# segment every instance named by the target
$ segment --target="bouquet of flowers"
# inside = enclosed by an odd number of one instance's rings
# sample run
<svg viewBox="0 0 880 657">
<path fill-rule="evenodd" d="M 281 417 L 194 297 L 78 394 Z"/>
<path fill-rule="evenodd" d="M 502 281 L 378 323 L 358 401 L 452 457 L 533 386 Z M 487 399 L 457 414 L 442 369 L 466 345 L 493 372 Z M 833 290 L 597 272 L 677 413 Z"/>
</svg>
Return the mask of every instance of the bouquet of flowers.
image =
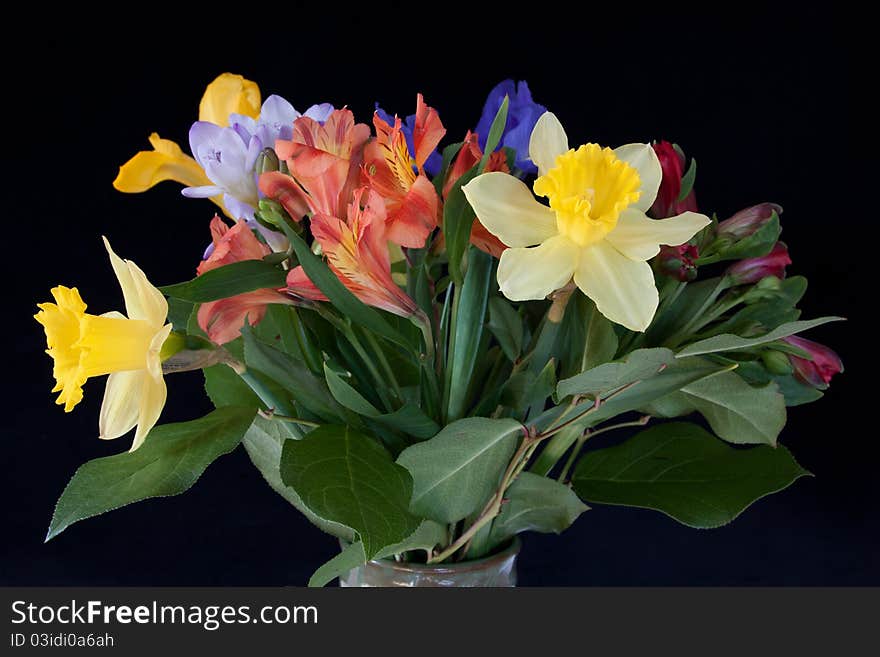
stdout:
<svg viewBox="0 0 880 657">
<path fill-rule="evenodd" d="M 213 201 L 218 211 L 209 224 L 211 242 L 189 281 L 156 288 L 137 265 L 116 255 L 104 239 L 126 310 L 91 314 L 77 289 L 58 285 L 35 317 L 45 330 L 60 404 L 70 412 L 82 398 L 87 379 L 107 374 L 98 437 L 113 440 L 135 431 L 130 451 L 80 466 L 56 504 L 48 539 L 81 520 L 142 499 L 183 493 L 216 458 L 242 445 L 268 484 L 321 529 L 339 538 L 343 547 L 310 581 L 319 586 L 373 559 L 432 565 L 475 560 L 502 550 L 522 531 L 562 532 L 593 503 L 652 508 L 694 528 L 727 524 L 752 503 L 808 474 L 777 441 L 789 407 L 816 401 L 843 364 L 831 349 L 796 335 L 838 317 L 802 320 L 797 307 L 807 280 L 785 274 L 791 260 L 780 236 L 781 206 L 763 202 L 722 221 L 698 212 L 694 189 L 696 162 L 670 142 L 627 144 L 613 148 L 569 138 L 558 118 L 533 100 L 526 82 L 505 81 L 490 92 L 475 130 L 441 149 L 446 132 L 437 111 L 418 95 L 414 114 L 402 119 L 377 107 L 369 126 L 346 109 L 318 103 L 301 113 L 279 95 L 262 100 L 256 83 L 225 73 L 208 85 L 189 135 L 191 157 L 173 142 L 151 134 L 151 147 L 122 166 L 113 185 L 122 192 L 141 192 L 166 179 L 184 183 L 183 196 Z M 201 368 L 215 410 L 199 420 L 157 426 L 166 400 L 165 375 Z"/>
</svg>

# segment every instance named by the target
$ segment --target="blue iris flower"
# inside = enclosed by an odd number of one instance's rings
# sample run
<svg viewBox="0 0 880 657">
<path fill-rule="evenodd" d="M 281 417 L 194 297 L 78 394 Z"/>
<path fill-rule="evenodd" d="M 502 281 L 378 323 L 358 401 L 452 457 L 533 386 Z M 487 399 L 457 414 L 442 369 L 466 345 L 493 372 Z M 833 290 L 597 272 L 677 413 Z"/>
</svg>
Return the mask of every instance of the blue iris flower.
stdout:
<svg viewBox="0 0 880 657">
<path fill-rule="evenodd" d="M 500 143 L 500 147 L 508 147 L 516 151 L 516 167 L 528 173 L 536 174 L 537 168 L 529 158 L 529 142 L 532 131 L 540 116 L 547 111 L 545 107 L 533 101 L 532 96 L 526 81 L 515 82 L 509 78 L 495 86 L 489 94 L 476 130 L 479 136 L 479 146 L 484 150 L 492 122 L 504 99 L 505 95 L 509 97 L 509 104 L 507 120 Z"/>
</svg>

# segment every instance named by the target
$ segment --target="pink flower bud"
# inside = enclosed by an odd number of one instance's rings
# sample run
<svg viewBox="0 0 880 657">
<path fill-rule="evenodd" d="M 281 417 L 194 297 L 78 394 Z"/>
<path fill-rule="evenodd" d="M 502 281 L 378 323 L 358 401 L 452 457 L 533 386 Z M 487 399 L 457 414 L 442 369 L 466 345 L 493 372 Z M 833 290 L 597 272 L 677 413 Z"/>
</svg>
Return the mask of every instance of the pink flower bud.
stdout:
<svg viewBox="0 0 880 657">
<path fill-rule="evenodd" d="M 844 367 L 840 358 L 833 350 L 826 346 L 797 336 L 790 336 L 783 339 L 783 341 L 808 353 L 811 359 L 804 358 L 791 354 L 787 354 L 795 372 L 795 377 L 803 382 L 816 388 L 824 389 L 829 385 L 833 376 L 843 371 Z"/>
<path fill-rule="evenodd" d="M 693 189 L 680 203 L 677 199 L 681 192 L 682 177 L 684 172 L 684 160 L 671 143 L 665 140 L 652 144 L 661 166 L 662 172 L 661 184 L 658 190 L 657 196 L 650 210 L 650 215 L 658 219 L 674 216 L 687 211 L 697 211 L 697 205 Z"/>
<path fill-rule="evenodd" d="M 697 275 L 696 259 L 700 256 L 697 247 L 689 244 L 684 244 L 679 246 L 661 246 L 657 259 L 658 269 L 664 274 L 680 281 L 685 282 L 694 280 Z"/>
<path fill-rule="evenodd" d="M 785 267 L 792 262 L 789 256 L 786 245 L 778 241 L 771 251 L 766 255 L 760 257 L 744 259 L 729 267 L 725 274 L 732 280 L 732 285 L 742 285 L 756 283 L 768 276 L 772 276 L 780 279 L 785 278 Z"/>
<path fill-rule="evenodd" d="M 717 232 L 719 236 L 728 236 L 738 240 L 750 236 L 770 221 L 774 212 L 778 215 L 782 213 L 782 207 L 774 203 L 765 202 L 744 209 L 718 224 Z"/>
</svg>

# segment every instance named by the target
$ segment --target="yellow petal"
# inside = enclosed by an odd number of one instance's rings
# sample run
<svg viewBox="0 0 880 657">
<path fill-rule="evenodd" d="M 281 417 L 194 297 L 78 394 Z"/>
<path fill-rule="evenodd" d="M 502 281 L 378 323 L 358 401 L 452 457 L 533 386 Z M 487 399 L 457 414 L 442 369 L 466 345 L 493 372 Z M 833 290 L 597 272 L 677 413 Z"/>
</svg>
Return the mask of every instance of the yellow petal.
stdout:
<svg viewBox="0 0 880 657">
<path fill-rule="evenodd" d="M 150 376 L 146 370 L 132 370 L 112 373 L 108 378 L 99 417 L 99 438 L 106 440 L 115 439 L 129 432 L 137 423 L 140 410 L 140 398 L 145 379 Z"/>
<path fill-rule="evenodd" d="M 529 146 L 529 157 L 538 168 L 538 175 L 541 176 L 554 167 L 557 156 L 569 150 L 568 138 L 563 127 L 553 112 L 545 112 L 538 120 L 531 134 Z"/>
<path fill-rule="evenodd" d="M 199 120 L 211 122 L 221 126 L 228 126 L 230 113 L 242 114 L 255 119 L 259 116 L 261 104 L 261 97 L 259 88 L 257 84 L 239 75 L 223 73 L 207 86 L 199 106 Z"/>
<path fill-rule="evenodd" d="M 623 255 L 606 241 L 601 241 L 581 251 L 579 265 L 574 275 L 575 283 L 587 296 L 595 302 L 598 309 L 605 317 L 633 331 L 644 331 L 650 324 L 658 306 L 658 295 L 652 270 L 647 262 L 635 261 Z"/>
<path fill-rule="evenodd" d="M 74 346 L 82 351 L 79 364 L 83 375 L 90 378 L 119 371 L 145 369 L 151 344 L 156 331 L 148 322 L 141 320 L 98 316 L 86 314 L 80 321 L 80 339 Z"/>
<path fill-rule="evenodd" d="M 542 299 L 569 283 L 578 263 L 579 247 L 566 237 L 557 234 L 539 246 L 531 248 L 509 248 L 502 253 L 498 267 L 497 278 L 502 293 L 508 298 L 514 301 Z"/>
<path fill-rule="evenodd" d="M 167 394 L 166 385 L 161 375 L 158 379 L 148 375 L 144 378 L 141 390 L 140 404 L 137 427 L 133 443 L 129 451 L 134 451 L 142 445 L 147 435 L 157 422 L 165 405 Z"/>
<path fill-rule="evenodd" d="M 155 330 L 164 325 L 168 310 L 168 304 L 161 292 L 149 282 L 141 269 L 133 262 L 121 259 L 113 251 L 107 238 L 103 237 L 104 243 L 111 261 L 112 266 L 123 292 L 128 318 L 135 320 L 146 320 Z"/>
<path fill-rule="evenodd" d="M 175 142 L 162 139 L 154 132 L 149 139 L 154 151 L 141 151 L 120 167 L 117 177 L 113 182 L 114 189 L 127 193 L 137 193 L 144 192 L 160 182 L 174 180 L 186 186 L 200 186 L 212 184 L 199 164 L 191 157 L 185 154 Z"/>
<path fill-rule="evenodd" d="M 650 219 L 642 212 L 632 208 L 622 211 L 615 229 L 605 237 L 616 249 L 631 259 L 645 261 L 659 254 L 660 245 L 676 246 L 686 242 L 710 222 L 709 218 L 699 213 L 687 212 L 670 218 L 659 220 Z"/>
<path fill-rule="evenodd" d="M 637 143 L 631 143 L 619 147 L 613 150 L 615 155 L 635 168 L 638 173 L 641 183 L 641 194 L 637 202 L 632 206 L 646 212 L 654 203 L 662 178 L 662 170 L 655 151 L 649 144 Z"/>
<path fill-rule="evenodd" d="M 520 180 L 508 174 L 499 172 L 493 172 L 479 175 L 461 189 L 483 226 L 509 247 L 525 247 L 539 244 L 558 234 L 555 212 L 537 201 L 527 186 Z"/>
</svg>

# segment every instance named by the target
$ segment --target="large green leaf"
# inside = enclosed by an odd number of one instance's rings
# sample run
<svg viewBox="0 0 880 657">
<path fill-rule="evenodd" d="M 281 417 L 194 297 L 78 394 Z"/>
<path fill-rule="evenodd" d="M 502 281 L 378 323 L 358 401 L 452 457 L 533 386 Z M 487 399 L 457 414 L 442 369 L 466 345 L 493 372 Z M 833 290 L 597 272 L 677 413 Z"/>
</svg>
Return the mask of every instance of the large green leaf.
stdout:
<svg viewBox="0 0 880 657">
<path fill-rule="evenodd" d="M 844 321 L 843 317 L 830 316 L 809 320 L 792 322 L 784 324 L 762 336 L 751 338 L 746 338 L 731 334 L 724 334 L 711 337 L 691 344 L 680 351 L 675 355 L 679 358 L 722 352 L 728 352 L 748 349 L 773 342 L 782 338 L 790 336 L 827 323 L 837 321 Z"/>
<path fill-rule="evenodd" d="M 522 472 L 506 492 L 504 496 L 506 500 L 498 517 L 494 520 L 490 536 L 490 545 L 495 547 L 520 532 L 529 531 L 559 534 L 572 524 L 587 508 L 570 488 L 552 479 L 528 472 Z"/>
<path fill-rule="evenodd" d="M 320 587 L 356 568 L 366 563 L 367 559 L 361 541 L 347 544 L 341 552 L 317 569 L 310 579 L 308 585 L 312 587 Z M 443 525 L 426 519 L 419 526 L 410 536 L 400 543 L 386 547 L 379 551 L 374 558 L 379 559 L 386 558 L 409 551 L 420 550 L 430 551 L 436 546 L 447 539 L 447 530 Z"/>
<path fill-rule="evenodd" d="M 234 370 L 224 364 L 219 364 L 204 369 L 205 389 L 212 403 L 218 408 L 225 406 L 247 406 L 255 409 L 266 407 L 259 398 Z"/>
<path fill-rule="evenodd" d="M 512 362 L 517 362 L 522 351 L 523 336 L 524 332 L 523 321 L 515 309 L 506 301 L 496 296 L 489 298 L 489 322 L 487 326 L 498 342 L 507 358 Z"/>
<path fill-rule="evenodd" d="M 696 425 L 685 423 L 670 423 L 643 431 L 621 445 L 587 453 L 579 462 L 571 479 L 574 489 L 582 499 L 589 502 L 639 507 L 658 510 L 689 526 L 700 528 L 718 527 L 731 521 L 756 500 L 787 487 L 799 477 L 810 474 L 798 465 L 786 448 L 763 445 L 746 449 L 729 446 Z"/>
<path fill-rule="evenodd" d="M 309 509 L 322 518 L 351 528 L 363 544 L 366 559 L 372 559 L 382 548 L 399 543 L 415 531 L 421 521 L 408 511 L 413 482 L 407 470 L 395 463 L 386 449 L 373 439 L 346 426 L 325 425 L 311 432 L 301 440 L 284 442 L 280 467 L 282 482 L 294 489 Z"/>
<path fill-rule="evenodd" d="M 354 531 L 343 525 L 322 518 L 305 505 L 296 490 L 284 484 L 281 478 L 280 469 L 281 458 L 284 444 L 289 440 L 298 440 L 302 438 L 302 434 L 296 426 L 277 420 L 267 420 L 257 416 L 244 437 L 242 442 L 252 462 L 272 489 L 303 514 L 310 521 L 323 531 L 347 541 L 352 541 L 356 538 Z"/>
<path fill-rule="evenodd" d="M 463 286 L 455 292 L 462 296 L 456 301 L 457 311 L 451 343 L 447 373 L 445 395 L 447 402 L 447 422 L 461 418 L 467 409 L 468 389 L 479 353 L 486 313 L 489 291 L 491 283 L 492 257 L 476 248 L 471 248 L 468 257 L 468 267 Z"/>
<path fill-rule="evenodd" d="M 557 387 L 557 396 L 561 399 L 570 395 L 578 394 L 592 396 L 601 396 L 620 387 L 655 376 L 675 359 L 673 352 L 664 348 L 650 348 L 633 351 L 620 361 L 604 363 L 571 378 L 560 381 Z"/>
<path fill-rule="evenodd" d="M 413 479 L 413 492 L 411 508 L 418 515 L 441 522 L 451 523 L 462 519 L 482 507 L 500 484 L 500 479 L 516 448 L 517 440 L 522 434 L 523 426 L 513 419 L 493 419 L 472 417 L 459 420 L 447 426 L 432 439 L 409 447 L 399 455 L 397 462 L 409 471 Z"/>
<path fill-rule="evenodd" d="M 546 399 L 552 395 L 556 386 L 556 378 L 555 361 L 551 359 L 537 376 L 530 372 L 520 371 L 508 378 L 503 387 L 500 401 L 503 405 L 515 410 L 519 414 L 532 405 L 538 405 L 542 407 Z"/>
<path fill-rule="evenodd" d="M 191 487 L 209 465 L 218 457 L 231 451 L 237 446 L 250 425 L 255 413 L 255 408 L 226 407 L 214 411 L 198 420 L 155 427 L 139 450 L 93 460 L 82 465 L 72 477 L 57 503 L 46 540 L 53 538 L 75 522 L 145 499 L 179 494 Z"/>
<path fill-rule="evenodd" d="M 786 412 L 785 401 L 776 384 L 771 382 L 761 386 L 753 386 L 742 379 L 735 371 L 721 373 L 714 377 L 693 383 L 672 394 L 654 401 L 645 410 L 652 415 L 663 417 L 677 417 L 696 411 L 704 416 L 718 436 L 731 443 L 744 444 L 764 444 L 775 445 L 778 436 L 786 422 Z"/>
<path fill-rule="evenodd" d="M 202 303 L 227 298 L 235 295 L 266 288 L 278 289 L 285 286 L 286 272 L 274 265 L 260 260 L 246 260 L 225 265 L 207 272 L 187 282 L 161 287 L 160 290 L 167 296 L 196 303 Z"/>
</svg>

